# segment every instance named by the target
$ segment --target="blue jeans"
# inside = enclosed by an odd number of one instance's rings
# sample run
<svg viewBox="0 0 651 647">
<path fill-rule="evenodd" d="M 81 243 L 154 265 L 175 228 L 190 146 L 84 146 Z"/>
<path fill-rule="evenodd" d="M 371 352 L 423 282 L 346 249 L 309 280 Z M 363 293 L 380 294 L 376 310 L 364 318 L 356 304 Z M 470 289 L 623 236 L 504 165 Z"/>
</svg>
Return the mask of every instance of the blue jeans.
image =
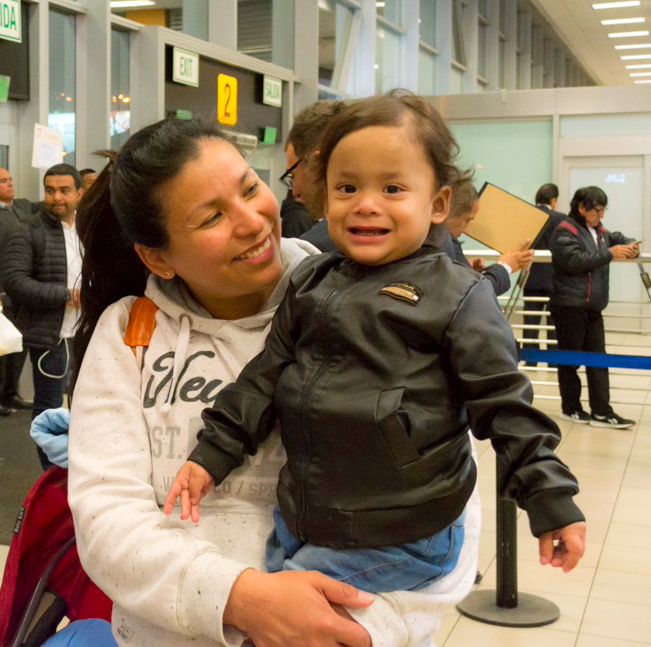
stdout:
<svg viewBox="0 0 651 647">
<path fill-rule="evenodd" d="M 50 349 L 29 348 L 29 352 L 33 371 L 34 396 L 32 410 L 32 419 L 47 409 L 62 407 L 64 388 L 67 384 L 68 372 L 71 356 L 70 349 L 72 340 L 60 339 L 57 345 Z M 52 466 L 44 452 L 37 446 L 39 457 L 44 470 Z"/>
<path fill-rule="evenodd" d="M 457 564 L 464 538 L 464 525 L 465 511 L 449 526 L 429 537 L 396 546 L 359 549 L 332 549 L 301 542 L 288 529 L 277 506 L 274 510 L 275 527 L 267 541 L 265 558 L 267 570 L 274 573 L 283 570 L 317 570 L 335 579 L 372 593 L 397 590 L 413 590 L 430 584 L 451 572 Z"/>
<path fill-rule="evenodd" d="M 43 643 L 43 647 L 117 647 L 117 643 L 113 637 L 111 630 L 111 625 L 108 621 L 99 619 L 86 619 L 72 622 L 63 629 L 55 634 Z"/>
</svg>

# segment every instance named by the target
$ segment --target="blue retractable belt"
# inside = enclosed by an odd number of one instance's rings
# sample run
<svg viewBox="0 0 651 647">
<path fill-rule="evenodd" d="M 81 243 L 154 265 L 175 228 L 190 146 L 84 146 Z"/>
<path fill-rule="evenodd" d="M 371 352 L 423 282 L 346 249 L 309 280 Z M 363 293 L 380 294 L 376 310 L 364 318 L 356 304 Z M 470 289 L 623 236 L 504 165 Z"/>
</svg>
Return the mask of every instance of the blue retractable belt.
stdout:
<svg viewBox="0 0 651 647">
<path fill-rule="evenodd" d="M 599 353 L 580 351 L 544 350 L 528 348 L 523 348 L 520 352 L 520 359 L 533 362 L 541 361 L 551 364 L 598 367 L 611 367 L 641 369 L 651 369 L 651 357 L 628 355 Z"/>
</svg>

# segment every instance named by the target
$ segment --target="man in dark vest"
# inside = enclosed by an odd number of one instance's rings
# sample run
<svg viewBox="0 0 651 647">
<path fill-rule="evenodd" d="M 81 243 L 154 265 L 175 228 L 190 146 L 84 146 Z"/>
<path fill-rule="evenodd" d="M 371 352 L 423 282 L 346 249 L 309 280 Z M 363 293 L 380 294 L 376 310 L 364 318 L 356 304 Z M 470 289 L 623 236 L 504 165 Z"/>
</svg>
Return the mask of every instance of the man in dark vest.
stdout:
<svg viewBox="0 0 651 647">
<path fill-rule="evenodd" d="M 22 223 L 26 222 L 37 209 L 35 204 L 26 199 L 15 198 L 15 190 L 11 174 L 7 169 L 0 167 L 0 265 L 4 256 L 5 245 L 12 231 Z M 19 395 L 18 386 L 27 351 L 0 356 L 0 416 L 8 416 L 13 410 L 31 408 L 31 403 L 26 401 Z M 0 277 L 0 300 L 3 312 L 8 319 L 15 323 L 14 316 L 14 310 L 10 299 L 5 292 Z"/>
<path fill-rule="evenodd" d="M 28 348 L 33 369 L 34 389 L 33 418 L 45 409 L 61 407 L 71 358 L 72 339 L 79 312 L 79 292 L 78 283 L 81 270 L 81 249 L 75 226 L 76 209 L 83 193 L 81 177 L 77 170 L 69 164 L 57 164 L 46 171 L 43 182 L 45 191 L 43 205 L 40 211 L 11 234 L 6 246 L 2 270 L 5 289 L 14 303 L 16 322 L 23 335 L 24 345 Z M 39 452 L 43 467 L 50 466 L 45 455 Z"/>
</svg>

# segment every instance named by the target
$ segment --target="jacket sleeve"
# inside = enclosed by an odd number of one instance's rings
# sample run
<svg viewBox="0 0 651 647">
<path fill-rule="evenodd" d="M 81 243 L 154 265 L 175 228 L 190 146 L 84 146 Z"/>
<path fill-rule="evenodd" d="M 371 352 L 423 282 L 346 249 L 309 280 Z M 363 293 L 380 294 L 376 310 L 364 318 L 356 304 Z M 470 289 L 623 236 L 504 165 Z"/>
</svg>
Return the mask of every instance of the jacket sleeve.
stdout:
<svg viewBox="0 0 651 647">
<path fill-rule="evenodd" d="M 571 499 L 578 491 L 578 483 L 568 467 L 553 453 L 561 438 L 560 430 L 553 420 L 532 406 L 533 390 L 527 377 L 518 370 L 516 348 L 512 331 L 497 303 L 488 282 L 480 281 L 471 287 L 458 308 L 446 332 L 445 344 L 452 372 L 457 381 L 461 399 L 468 409 L 471 430 L 478 439 L 490 439 L 496 452 L 501 475 L 498 485 L 499 494 L 514 499 L 528 514 L 532 533 L 536 536 L 585 518 Z"/>
<path fill-rule="evenodd" d="M 73 398 L 69 439 L 69 503 L 74 518 L 78 551 L 82 565 L 96 584 L 115 602 L 150 624 L 186 636 L 206 635 L 220 645 L 240 645 L 242 640 L 227 639 L 235 629 L 222 624 L 222 615 L 233 583 L 244 569 L 259 563 L 254 553 L 249 563 L 230 558 L 211 541 L 205 539 L 189 524 L 169 518 L 159 509 L 152 484 L 153 462 L 149 431 L 141 400 L 141 374 L 132 352 L 123 342 L 129 306 L 123 301 L 110 307 L 101 317 L 88 347 Z M 250 520 L 247 533 L 242 529 L 242 541 L 255 553 L 262 550 L 263 539 L 257 549 Z M 217 515 L 226 519 L 215 523 L 238 523 L 227 515 Z M 219 536 L 219 525 L 212 534 Z"/>
<path fill-rule="evenodd" d="M 14 304 L 26 307 L 35 312 L 55 309 L 59 308 L 69 300 L 71 295 L 67 287 L 63 283 L 45 282 L 37 280 L 33 277 L 34 254 L 31 241 L 32 229 L 31 225 L 20 225 L 11 234 L 6 244 L 2 264 L 3 283 L 5 290 Z"/>
<path fill-rule="evenodd" d="M 626 236 L 620 232 L 611 232 L 607 230 L 605 232 L 608 241 L 608 245 L 611 246 L 621 244 L 628 244 L 635 241 L 635 239 Z"/>
<path fill-rule="evenodd" d="M 223 388 L 218 395 L 212 408 L 205 409 L 202 415 L 205 427 L 199 434 L 199 442 L 188 458 L 202 466 L 211 474 L 216 484 L 221 483 L 231 471 L 243 463 L 245 454 L 255 454 L 260 443 L 268 437 L 275 424 L 274 393 L 281 373 L 288 364 L 295 361 L 293 344 L 291 336 L 292 288 L 291 284 L 276 312 L 263 350 L 245 366 L 235 382 Z"/>
<path fill-rule="evenodd" d="M 495 295 L 498 296 L 508 291 L 511 286 L 510 279 L 510 275 L 506 268 L 501 265 L 494 263 L 483 271 L 481 273 L 485 278 L 489 280 L 493 288 Z"/>
<path fill-rule="evenodd" d="M 550 242 L 550 249 L 552 253 L 552 260 L 565 274 L 581 274 L 610 263 L 613 258 L 612 253 L 608 250 L 600 250 L 596 248 L 586 252 L 576 234 L 562 223 L 555 229 Z"/>
</svg>

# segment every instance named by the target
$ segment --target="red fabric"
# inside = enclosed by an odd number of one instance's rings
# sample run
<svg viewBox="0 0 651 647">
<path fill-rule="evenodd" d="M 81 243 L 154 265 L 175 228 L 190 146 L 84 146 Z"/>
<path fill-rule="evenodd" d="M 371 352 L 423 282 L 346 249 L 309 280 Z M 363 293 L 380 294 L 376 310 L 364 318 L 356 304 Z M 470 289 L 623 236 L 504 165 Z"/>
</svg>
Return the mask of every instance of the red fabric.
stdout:
<svg viewBox="0 0 651 647">
<path fill-rule="evenodd" d="M 54 466 L 46 471 L 30 489 L 25 498 L 16 525 L 10 546 L 0 592 L 0 645 L 9 644 L 15 633 L 23 613 L 40 577 L 56 553 L 74 533 L 73 521 L 67 501 L 67 470 Z M 112 602 L 88 577 L 81 567 L 75 544 L 65 554 L 53 572 L 46 588 L 56 592 L 67 602 L 68 607 L 66 615 L 71 620 L 90 618 L 102 618 L 110 621 Z"/>
</svg>

